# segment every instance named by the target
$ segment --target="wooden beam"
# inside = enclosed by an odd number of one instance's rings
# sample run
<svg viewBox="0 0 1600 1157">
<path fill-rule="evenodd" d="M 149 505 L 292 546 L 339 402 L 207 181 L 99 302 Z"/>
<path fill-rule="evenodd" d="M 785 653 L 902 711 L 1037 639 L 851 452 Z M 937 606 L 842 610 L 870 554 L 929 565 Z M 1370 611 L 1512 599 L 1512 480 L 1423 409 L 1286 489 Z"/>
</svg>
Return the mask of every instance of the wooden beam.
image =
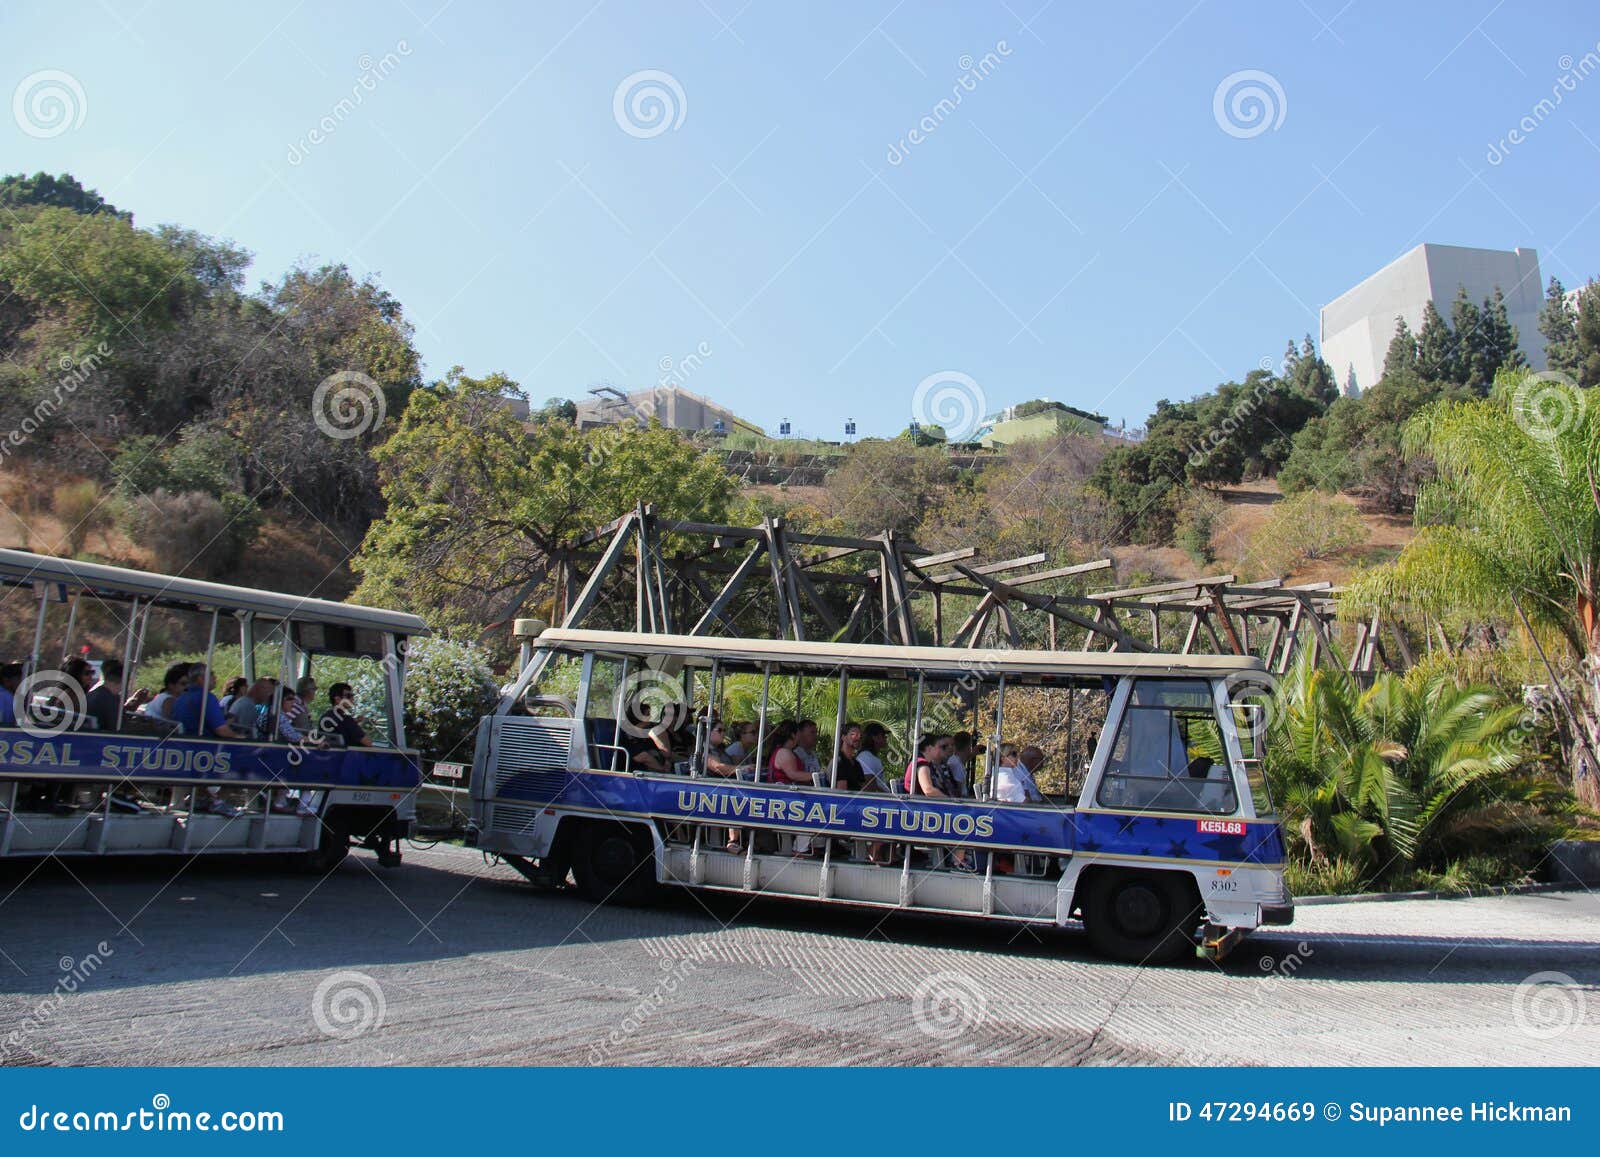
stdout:
<svg viewBox="0 0 1600 1157">
<path fill-rule="evenodd" d="M 704 635 L 714 618 L 722 616 L 738 591 L 754 569 L 767 548 L 765 542 L 757 542 L 739 565 L 689 633 L 693 635 Z"/>
<path fill-rule="evenodd" d="M 1097 600 L 1107 600 L 1129 598 L 1204 587 L 1233 584 L 1235 575 L 1227 574 L 1188 580 L 1181 580 L 1140 587 L 1090 593 L 1088 597 Z"/>
</svg>

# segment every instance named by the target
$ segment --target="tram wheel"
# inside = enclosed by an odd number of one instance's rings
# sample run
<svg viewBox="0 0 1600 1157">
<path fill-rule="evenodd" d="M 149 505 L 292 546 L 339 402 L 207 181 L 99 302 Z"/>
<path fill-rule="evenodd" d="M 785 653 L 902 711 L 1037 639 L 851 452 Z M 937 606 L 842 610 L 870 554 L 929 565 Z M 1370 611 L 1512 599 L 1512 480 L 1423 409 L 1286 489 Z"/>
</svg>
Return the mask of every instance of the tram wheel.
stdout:
<svg viewBox="0 0 1600 1157">
<path fill-rule="evenodd" d="M 313 850 L 304 854 L 305 867 L 310 871 L 325 874 L 331 871 L 344 861 L 350 850 L 350 839 L 348 830 L 342 819 L 325 817 L 320 817 L 318 846 Z"/>
<path fill-rule="evenodd" d="M 617 823 L 592 823 L 586 825 L 579 836 L 573 860 L 573 873 L 579 889 L 585 897 L 594 902 L 636 906 L 646 904 L 655 898 L 657 888 L 653 850 L 647 833 L 636 827 Z"/>
<path fill-rule="evenodd" d="M 1088 896 L 1082 907 L 1086 929 L 1092 946 L 1101 955 L 1121 961 L 1143 964 L 1169 963 L 1194 953 L 1193 931 L 1201 919 L 1201 905 L 1192 881 L 1175 873 L 1115 870 L 1098 872 L 1088 881 Z"/>
</svg>

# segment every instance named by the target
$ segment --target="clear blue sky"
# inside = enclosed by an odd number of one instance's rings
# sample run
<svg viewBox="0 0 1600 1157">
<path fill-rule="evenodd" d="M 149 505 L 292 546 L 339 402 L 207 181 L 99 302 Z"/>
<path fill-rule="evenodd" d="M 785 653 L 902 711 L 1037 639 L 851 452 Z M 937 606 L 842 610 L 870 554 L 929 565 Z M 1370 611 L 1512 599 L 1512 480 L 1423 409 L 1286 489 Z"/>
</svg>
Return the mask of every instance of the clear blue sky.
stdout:
<svg viewBox="0 0 1600 1157">
<path fill-rule="evenodd" d="M 1318 306 L 1419 241 L 1539 250 L 1543 270 L 1573 284 L 1600 272 L 1600 71 L 1584 78 L 1496 165 L 1486 154 L 1600 42 L 1600 13 L 1592 3 L 1410 3 L 1310 0 L 1270 4 L 869 3 L 599 2 L 520 5 L 412 0 L 384 5 L 9 2 L 0 11 L 0 81 L 7 96 L 35 72 L 62 70 L 82 89 L 81 120 L 53 136 L 29 136 L 15 116 L 0 118 L 0 170 L 69 171 L 148 225 L 170 221 L 234 239 L 256 253 L 255 279 L 275 279 L 296 261 L 342 261 L 374 275 L 404 303 L 432 377 L 455 365 L 512 375 L 537 402 L 603 381 L 641 387 L 702 345 L 711 351 L 686 382 L 765 426 L 836 438 L 848 416 L 867 434 L 903 428 L 919 381 L 944 370 L 969 375 L 991 408 L 1045 394 L 1140 424 L 1159 397 L 1188 398 L 1280 354 L 1286 338 L 1316 331 Z M 674 129 L 630 136 L 613 115 L 619 82 L 642 69 L 669 73 L 684 94 Z M 1245 121 L 1224 132 L 1213 111 L 1219 82 L 1242 69 L 1268 72 L 1282 91 L 1281 121 L 1255 136 Z M 986 53 L 994 60 L 954 109 L 934 110 Z M 888 154 L 926 116 L 937 126 L 896 164 Z M 358 79 L 388 53 L 393 65 L 364 91 Z M 305 140 L 323 117 L 335 126 L 319 145 Z"/>
</svg>

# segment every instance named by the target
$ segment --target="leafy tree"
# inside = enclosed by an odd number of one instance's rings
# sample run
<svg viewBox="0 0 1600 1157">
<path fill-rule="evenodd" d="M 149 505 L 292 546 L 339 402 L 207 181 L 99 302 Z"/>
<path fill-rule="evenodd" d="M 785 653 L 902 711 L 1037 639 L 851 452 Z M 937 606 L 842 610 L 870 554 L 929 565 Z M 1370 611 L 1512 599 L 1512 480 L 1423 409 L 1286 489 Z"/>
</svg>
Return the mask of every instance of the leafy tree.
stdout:
<svg viewBox="0 0 1600 1157">
<path fill-rule="evenodd" d="M 1463 377 L 1460 368 L 1459 350 L 1455 334 L 1431 301 L 1425 303 L 1423 321 L 1418 333 L 1417 370 L 1425 381 L 1460 382 Z"/>
<path fill-rule="evenodd" d="M 1418 535 L 1392 563 L 1359 577 L 1348 594 L 1352 607 L 1407 607 L 1441 619 L 1464 614 L 1527 623 L 1562 640 L 1581 674 L 1549 673 L 1567 688 L 1559 703 L 1568 727 L 1564 752 L 1580 798 L 1591 806 L 1600 801 L 1596 752 L 1600 750 L 1600 507 L 1592 484 L 1600 417 L 1581 394 L 1558 382 L 1535 381 L 1524 370 L 1502 373 L 1490 398 L 1479 401 L 1442 401 L 1421 412 L 1404 429 L 1407 454 L 1431 456 L 1438 474 L 1417 499 Z"/>
<path fill-rule="evenodd" d="M 1546 358 L 1549 369 L 1576 377 L 1580 371 L 1581 361 L 1577 336 L 1576 311 L 1567 299 L 1565 290 L 1559 279 L 1551 277 L 1544 302 L 1539 313 L 1539 330 L 1545 341 Z"/>
<path fill-rule="evenodd" d="M 533 416 L 533 420 L 542 422 L 559 420 L 571 423 L 576 422 L 578 410 L 576 402 L 570 399 L 551 396 Z"/>
<path fill-rule="evenodd" d="M 24 336 L 33 342 L 38 360 L 48 364 L 64 353 L 80 354 L 104 342 L 113 348 L 141 343 L 156 332 L 170 328 L 194 284 L 182 257 L 150 233 L 137 230 L 121 217 L 106 214 L 83 216 L 67 208 L 46 207 L 16 225 L 7 245 L 0 249 L 0 280 L 32 311 L 33 323 Z"/>
<path fill-rule="evenodd" d="M 1312 337 L 1308 333 L 1303 339 L 1300 350 L 1296 351 L 1292 341 L 1289 345 L 1282 376 L 1291 392 L 1315 404 L 1319 410 L 1324 409 L 1340 396 L 1338 385 L 1330 367 L 1317 353 Z"/>
<path fill-rule="evenodd" d="M 1596 289 L 1596 282 L 1590 281 L 1578 300 L 1575 322 L 1575 334 L 1577 346 L 1575 375 L 1579 385 L 1587 388 L 1600 385 L 1600 293 Z"/>
<path fill-rule="evenodd" d="M 437 621 L 483 625 L 508 618 L 549 588 L 553 560 L 577 535 L 604 524 L 645 501 L 666 518 L 724 522 L 736 511 L 737 485 L 715 457 L 698 452 L 679 436 L 658 426 L 611 426 L 580 433 L 561 421 L 523 427 L 498 400 L 513 383 L 497 373 L 475 380 L 456 367 L 444 380 L 415 393 L 394 435 L 372 452 L 380 468 L 386 513 L 371 526 L 352 566 L 363 577 L 356 598 L 381 605 L 400 604 L 419 608 Z"/>
<path fill-rule="evenodd" d="M 848 534 L 876 534 L 888 528 L 908 537 L 915 534 L 926 512 L 956 479 L 947 451 L 942 446 L 914 444 L 907 438 L 887 440 L 869 439 L 856 443 L 837 468 L 826 477 L 821 507 L 825 516 L 835 519 Z"/>
<path fill-rule="evenodd" d="M 1382 376 L 1386 378 L 1393 376 L 1418 374 L 1418 345 L 1417 340 L 1410 330 L 1403 316 L 1396 317 L 1396 330 L 1386 353 Z"/>
<path fill-rule="evenodd" d="M 8 175 L 0 179 L 0 208 L 16 210 L 32 206 L 44 206 L 61 208 L 85 215 L 102 214 L 121 218 L 131 226 L 133 219 L 132 214 L 120 212 L 96 191 L 85 189 L 77 179 L 68 174 L 54 176 L 39 172 L 30 177 L 23 174 Z"/>
</svg>

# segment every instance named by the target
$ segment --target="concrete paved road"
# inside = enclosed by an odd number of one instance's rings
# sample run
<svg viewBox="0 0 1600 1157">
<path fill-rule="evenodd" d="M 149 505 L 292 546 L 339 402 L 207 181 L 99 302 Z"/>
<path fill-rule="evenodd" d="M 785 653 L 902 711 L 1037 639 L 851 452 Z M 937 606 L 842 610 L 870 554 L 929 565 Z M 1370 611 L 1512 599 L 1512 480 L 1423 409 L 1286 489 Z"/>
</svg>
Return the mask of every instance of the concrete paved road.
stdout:
<svg viewBox="0 0 1600 1157">
<path fill-rule="evenodd" d="M 1099 961 L 1076 932 L 1035 933 L 999 926 L 679 893 L 654 910 L 600 909 L 570 895 L 539 892 L 470 851 L 439 847 L 386 872 L 360 852 L 325 879 L 210 862 L 175 875 L 171 862 L 9 864 L 0 869 L 0 1059 L 9 1064 L 734 1064 L 1115 1063 L 1423 1064 L 1600 1064 L 1600 898 L 1580 892 L 1455 901 L 1417 901 L 1302 907 L 1297 926 L 1250 939 L 1225 964 L 1143 969 Z"/>
</svg>

